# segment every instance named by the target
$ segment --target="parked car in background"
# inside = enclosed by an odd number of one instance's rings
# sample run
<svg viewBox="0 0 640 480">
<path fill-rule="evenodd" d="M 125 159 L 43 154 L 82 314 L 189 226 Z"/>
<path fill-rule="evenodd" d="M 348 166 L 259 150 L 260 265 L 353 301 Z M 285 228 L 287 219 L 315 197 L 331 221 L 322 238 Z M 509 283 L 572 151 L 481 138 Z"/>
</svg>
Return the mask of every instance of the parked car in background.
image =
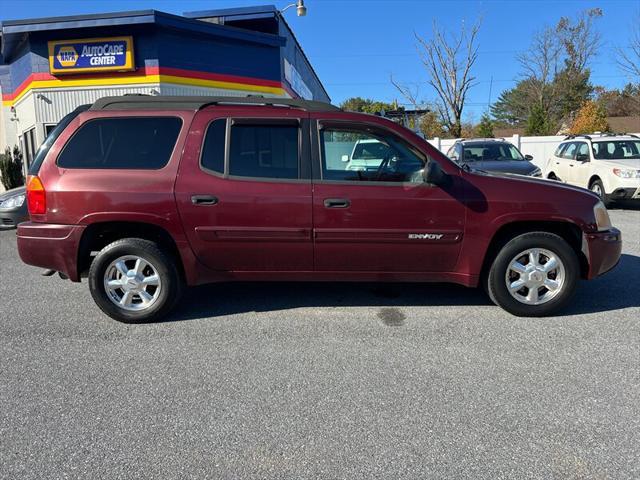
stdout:
<svg viewBox="0 0 640 480">
<path fill-rule="evenodd" d="M 360 170 L 375 170 L 379 167 L 383 160 L 390 152 L 389 146 L 377 139 L 365 138 L 356 141 L 350 155 L 343 155 L 342 161 L 346 163 L 346 169 L 355 171 Z"/>
<path fill-rule="evenodd" d="M 508 173 L 538 177 L 541 177 L 541 170 L 532 163 L 533 157 L 529 155 L 524 155 L 511 143 L 503 139 L 463 139 L 456 142 L 447 152 L 447 156 L 460 165 L 467 165 L 474 169 L 498 173 Z"/>
<path fill-rule="evenodd" d="M 589 189 L 599 196 L 605 204 L 609 205 L 616 200 L 629 200 L 640 201 L 640 137 L 635 135 L 619 134 L 604 134 L 596 136 L 583 135 L 569 136 L 560 144 L 548 162 L 545 170 L 547 178 L 567 183 Z"/>
<path fill-rule="evenodd" d="M 368 281 L 453 282 L 470 287 L 483 286 L 493 301 L 512 314 L 524 316 L 547 316 L 568 303 L 580 279 L 592 279 L 612 269 L 621 257 L 621 233 L 611 225 L 607 210 L 598 198 L 586 190 L 520 175 L 496 175 L 460 167 L 415 133 L 384 118 L 344 111 L 325 103 L 288 99 L 205 97 L 122 96 L 104 98 L 65 117 L 49 136 L 29 169 L 27 200 L 31 221 L 18 225 L 17 240 L 21 260 L 77 282 L 86 277 L 94 301 L 108 315 L 123 322 L 142 322 L 163 318 L 177 301 L 184 286 L 227 281 Z M 387 149 L 376 169 L 347 170 L 340 157 L 358 145 L 372 145 L 377 142 Z"/>
<path fill-rule="evenodd" d="M 0 194 L 0 229 L 9 229 L 14 228 L 20 223 L 29 220 L 29 215 L 25 199 L 26 197 L 26 188 L 23 186 L 5 192 Z"/>
</svg>

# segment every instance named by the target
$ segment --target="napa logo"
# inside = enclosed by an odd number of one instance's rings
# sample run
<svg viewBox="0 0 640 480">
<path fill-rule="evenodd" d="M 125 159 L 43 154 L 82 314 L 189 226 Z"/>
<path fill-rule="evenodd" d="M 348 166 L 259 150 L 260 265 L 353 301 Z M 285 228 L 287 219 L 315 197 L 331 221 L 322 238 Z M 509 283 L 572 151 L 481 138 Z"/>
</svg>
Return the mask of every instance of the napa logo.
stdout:
<svg viewBox="0 0 640 480">
<path fill-rule="evenodd" d="M 75 74 L 89 72 L 104 72 L 117 71 L 121 72 L 134 70 L 133 38 L 129 36 L 116 37 L 52 41 L 48 42 L 49 54 L 50 73 L 55 75 L 64 74 Z"/>
<path fill-rule="evenodd" d="M 56 57 L 59 63 L 64 67 L 71 67 L 75 66 L 77 62 L 79 57 L 78 53 L 73 46 L 64 46 L 60 48 Z"/>
</svg>

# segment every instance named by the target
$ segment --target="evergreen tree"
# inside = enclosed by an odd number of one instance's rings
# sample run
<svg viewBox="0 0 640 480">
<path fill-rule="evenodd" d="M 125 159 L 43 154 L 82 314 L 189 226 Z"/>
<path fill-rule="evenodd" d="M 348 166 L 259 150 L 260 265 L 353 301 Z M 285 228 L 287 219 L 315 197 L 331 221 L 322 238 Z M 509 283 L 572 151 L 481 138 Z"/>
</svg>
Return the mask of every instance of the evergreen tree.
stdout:
<svg viewBox="0 0 640 480">
<path fill-rule="evenodd" d="M 481 118 L 480 122 L 476 130 L 476 135 L 483 138 L 494 138 L 494 132 L 493 130 L 494 126 L 492 121 L 488 114 L 484 113 Z"/>
<path fill-rule="evenodd" d="M 525 135 L 538 136 L 543 136 L 552 134 L 552 125 L 549 119 L 548 114 L 541 105 L 537 104 L 532 108 L 527 121 L 525 131 Z"/>
</svg>

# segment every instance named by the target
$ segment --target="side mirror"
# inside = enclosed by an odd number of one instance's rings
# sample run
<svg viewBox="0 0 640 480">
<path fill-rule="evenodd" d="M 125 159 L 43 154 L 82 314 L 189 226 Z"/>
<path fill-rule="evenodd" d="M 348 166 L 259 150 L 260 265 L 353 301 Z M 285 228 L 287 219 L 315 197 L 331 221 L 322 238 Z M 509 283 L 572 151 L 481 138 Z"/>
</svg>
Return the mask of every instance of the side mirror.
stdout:
<svg viewBox="0 0 640 480">
<path fill-rule="evenodd" d="M 341 161 L 344 162 L 348 162 L 349 160 L 349 155 L 342 155 L 341 157 Z"/>
<path fill-rule="evenodd" d="M 584 154 L 577 154 L 576 156 L 576 160 L 582 162 L 589 162 L 589 155 L 586 153 L 582 153 Z"/>
<path fill-rule="evenodd" d="M 423 176 L 424 182 L 434 185 L 441 186 L 448 184 L 449 180 L 449 176 L 444 172 L 439 164 L 431 159 L 423 171 Z"/>
<path fill-rule="evenodd" d="M 532 161 L 534 157 L 532 155 L 528 154 L 527 154 L 524 156 L 525 160 L 530 161 Z"/>
</svg>

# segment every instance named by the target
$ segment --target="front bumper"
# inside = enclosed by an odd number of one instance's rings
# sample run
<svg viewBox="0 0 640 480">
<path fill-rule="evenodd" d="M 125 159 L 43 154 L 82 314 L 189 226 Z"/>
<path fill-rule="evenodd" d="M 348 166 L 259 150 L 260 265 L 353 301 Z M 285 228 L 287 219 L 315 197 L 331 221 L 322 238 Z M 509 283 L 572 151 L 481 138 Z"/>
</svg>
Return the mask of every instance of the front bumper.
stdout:
<svg viewBox="0 0 640 480">
<path fill-rule="evenodd" d="M 587 275 L 587 279 L 592 279 L 607 272 L 616 266 L 621 256 L 622 246 L 621 231 L 615 228 L 612 228 L 607 231 L 583 234 L 583 251 L 587 257 L 589 264 L 589 269 Z"/>
<path fill-rule="evenodd" d="M 618 188 L 613 191 L 610 195 L 610 199 L 615 200 L 640 200 L 640 187 L 636 188 L 630 187 L 632 188 Z"/>
<path fill-rule="evenodd" d="M 80 280 L 77 265 L 77 259 L 79 243 L 85 226 L 73 225 L 63 225 L 26 222 L 18 225 L 17 238 L 18 252 L 23 262 L 27 264 L 57 271 L 63 273 L 71 280 L 76 282 Z"/>
<path fill-rule="evenodd" d="M 16 208 L 8 209 L 0 209 L 0 229 L 10 229 L 15 228 L 18 224 L 29 220 L 29 215 L 26 206 L 26 201 L 24 205 Z"/>
</svg>

